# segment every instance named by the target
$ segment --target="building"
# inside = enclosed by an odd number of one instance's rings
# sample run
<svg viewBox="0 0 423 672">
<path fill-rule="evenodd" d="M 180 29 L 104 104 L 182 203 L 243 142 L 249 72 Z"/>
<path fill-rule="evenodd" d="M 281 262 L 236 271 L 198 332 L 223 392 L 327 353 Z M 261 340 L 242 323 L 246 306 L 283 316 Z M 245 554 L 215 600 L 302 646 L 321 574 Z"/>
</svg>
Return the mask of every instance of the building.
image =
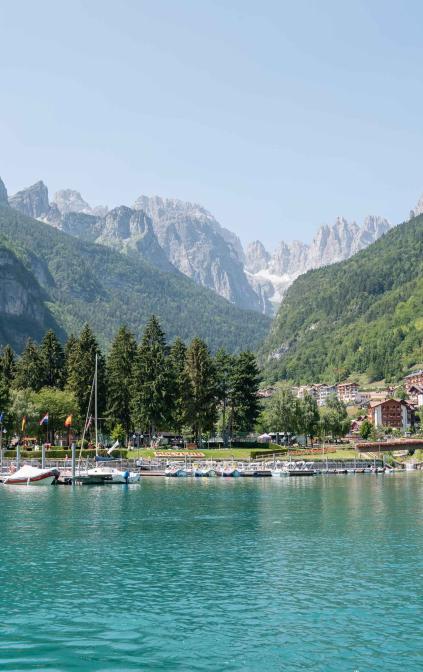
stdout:
<svg viewBox="0 0 423 672">
<path fill-rule="evenodd" d="M 321 384 L 316 386 L 317 397 L 316 395 L 318 405 L 321 406 L 327 405 L 326 404 L 328 397 L 332 396 L 337 394 L 337 389 L 336 385 Z"/>
<path fill-rule="evenodd" d="M 409 402 L 418 407 L 423 406 L 423 386 L 413 384 L 408 387 Z"/>
<path fill-rule="evenodd" d="M 316 390 L 317 386 L 315 385 L 303 385 L 298 388 L 297 394 L 297 398 L 302 399 L 307 395 L 313 396 L 317 399 L 317 392 Z"/>
<path fill-rule="evenodd" d="M 396 400 L 391 398 L 381 402 L 370 405 L 368 411 L 368 420 L 376 427 L 389 427 L 395 429 L 405 430 L 414 425 L 414 409 L 413 405 L 406 401 L 400 400 Z"/>
<path fill-rule="evenodd" d="M 359 387 L 358 383 L 354 382 L 348 382 L 341 383 L 337 385 L 337 391 L 338 399 L 346 404 L 357 401 L 356 399 Z"/>
<path fill-rule="evenodd" d="M 411 373 L 404 377 L 404 384 L 408 392 L 409 386 L 414 385 L 423 386 L 423 370 L 421 369 Z"/>
</svg>

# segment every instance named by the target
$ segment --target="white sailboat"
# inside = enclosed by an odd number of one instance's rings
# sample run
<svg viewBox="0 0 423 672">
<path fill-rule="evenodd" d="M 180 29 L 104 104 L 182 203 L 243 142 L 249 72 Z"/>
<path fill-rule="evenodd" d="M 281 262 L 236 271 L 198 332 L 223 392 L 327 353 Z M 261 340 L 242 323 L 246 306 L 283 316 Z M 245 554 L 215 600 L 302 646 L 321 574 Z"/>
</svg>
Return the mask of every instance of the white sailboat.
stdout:
<svg viewBox="0 0 423 672">
<path fill-rule="evenodd" d="M 115 467 L 103 465 L 102 463 L 101 466 L 97 466 L 87 470 L 85 479 L 81 482 L 90 483 L 119 483 L 128 484 L 137 483 L 140 479 L 140 473 L 127 470 L 121 470 Z M 98 374 L 98 357 L 96 353 L 95 362 L 95 370 L 93 383 L 94 393 L 94 412 L 95 434 L 95 438 L 96 458 L 98 458 L 99 449 L 98 438 L 98 388 L 97 384 Z M 93 389 L 91 390 L 90 405 L 91 405 Z M 89 412 L 88 408 L 87 419 L 88 423 Z M 85 434 L 85 428 L 84 432 L 83 441 Z"/>
</svg>

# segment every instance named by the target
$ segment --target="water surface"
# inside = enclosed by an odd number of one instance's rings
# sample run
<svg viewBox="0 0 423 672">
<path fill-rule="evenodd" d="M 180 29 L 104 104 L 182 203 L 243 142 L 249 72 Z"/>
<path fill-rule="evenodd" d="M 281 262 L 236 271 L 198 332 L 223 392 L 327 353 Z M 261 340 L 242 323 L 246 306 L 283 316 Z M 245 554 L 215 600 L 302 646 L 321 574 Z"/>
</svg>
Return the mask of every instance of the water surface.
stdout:
<svg viewBox="0 0 423 672">
<path fill-rule="evenodd" d="M 4 487 L 0 489 L 0 661 L 1 670 L 246 670 L 410 672 L 423 670 L 423 475 L 416 473 L 391 476 L 362 475 L 280 479 L 146 479 L 138 486 L 68 487 L 50 488 Z"/>
</svg>

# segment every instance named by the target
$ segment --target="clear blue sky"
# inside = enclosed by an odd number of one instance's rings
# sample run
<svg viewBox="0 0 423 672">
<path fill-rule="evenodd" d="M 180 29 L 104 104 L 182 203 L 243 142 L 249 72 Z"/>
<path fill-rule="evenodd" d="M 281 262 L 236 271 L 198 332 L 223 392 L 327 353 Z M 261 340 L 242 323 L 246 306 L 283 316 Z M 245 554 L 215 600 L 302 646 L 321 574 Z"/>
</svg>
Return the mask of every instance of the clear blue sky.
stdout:
<svg viewBox="0 0 423 672">
<path fill-rule="evenodd" d="M 53 192 L 64 187 L 77 188 L 91 204 L 131 204 L 139 194 L 157 194 L 200 202 L 246 241 L 260 237 L 270 248 L 281 239 L 310 239 L 320 223 L 333 221 L 338 214 L 360 221 L 366 214 L 380 214 L 401 222 L 423 189 L 423 6 L 420 2 L 361 1 L 309 1 L 152 0 L 28 1 L 2 2 L 0 29 L 0 172 L 11 193 L 42 178 Z"/>
</svg>

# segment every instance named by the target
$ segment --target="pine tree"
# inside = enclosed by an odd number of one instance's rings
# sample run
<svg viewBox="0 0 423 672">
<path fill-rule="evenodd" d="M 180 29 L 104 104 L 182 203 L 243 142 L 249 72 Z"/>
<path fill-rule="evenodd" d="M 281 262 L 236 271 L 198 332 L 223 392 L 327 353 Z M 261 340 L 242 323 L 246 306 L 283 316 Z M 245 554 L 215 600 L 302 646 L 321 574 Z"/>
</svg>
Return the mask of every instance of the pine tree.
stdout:
<svg viewBox="0 0 423 672">
<path fill-rule="evenodd" d="M 189 405 L 190 393 L 190 382 L 187 374 L 186 365 L 186 358 L 187 348 L 181 339 L 177 338 L 170 349 L 169 358 L 172 371 L 172 380 L 173 384 L 172 389 L 173 405 L 172 424 L 176 431 L 181 435 L 183 427 L 187 422 L 187 417 Z"/>
<path fill-rule="evenodd" d="M 240 353 L 235 359 L 231 370 L 230 379 L 230 425 L 232 431 L 248 432 L 253 428 L 258 416 L 260 412 L 260 404 L 257 394 L 259 387 L 259 380 L 260 374 L 254 354 L 248 351 Z"/>
<path fill-rule="evenodd" d="M 110 352 L 107 362 L 107 415 L 110 421 L 113 426 L 122 425 L 127 435 L 131 427 L 131 414 L 130 410 L 131 400 L 131 389 L 134 363 L 137 350 L 137 345 L 133 334 L 123 325 L 117 333 L 111 346 Z"/>
<path fill-rule="evenodd" d="M 211 431 L 217 419 L 217 404 L 216 371 L 214 363 L 206 345 L 200 338 L 194 338 L 187 351 L 187 362 L 186 367 L 191 389 L 191 394 L 188 412 L 188 418 L 194 434 L 196 441 L 201 441 L 201 436 L 204 431 Z"/>
<path fill-rule="evenodd" d="M 13 382 L 16 389 L 30 389 L 38 392 L 41 389 L 43 381 L 43 368 L 39 349 L 35 342 L 30 337 L 27 341 L 25 348 L 18 360 L 16 366 L 16 374 Z"/>
<path fill-rule="evenodd" d="M 232 371 L 235 361 L 235 357 L 231 356 L 222 348 L 216 353 L 215 359 L 216 375 L 216 389 L 217 397 L 221 410 L 222 432 L 224 445 L 227 445 L 228 441 L 228 405 L 230 396 Z"/>
<path fill-rule="evenodd" d="M 98 355 L 98 412 L 100 416 L 105 408 L 105 365 L 104 358 L 100 350 L 96 339 L 89 325 L 85 325 L 82 330 L 79 338 L 68 353 L 67 370 L 67 387 L 74 395 L 77 403 L 78 411 L 80 418 L 84 418 L 87 411 L 95 369 L 95 356 Z"/>
<path fill-rule="evenodd" d="M 7 343 L 4 347 L 0 356 L 0 373 L 2 373 L 8 385 L 11 385 L 15 376 L 16 370 L 15 354 L 11 347 Z"/>
<path fill-rule="evenodd" d="M 71 334 L 68 339 L 65 345 L 64 352 L 65 359 L 64 372 L 64 385 L 67 386 L 67 383 L 69 372 L 74 365 L 74 359 L 76 356 L 78 345 L 78 341 L 77 337 L 73 334 Z"/>
<path fill-rule="evenodd" d="M 8 419 L 7 414 L 10 404 L 10 388 L 7 380 L 2 372 L 0 372 L 0 417 L 2 417 L 1 425 L 7 424 Z"/>
<path fill-rule="evenodd" d="M 52 387 L 60 389 L 63 388 L 65 367 L 65 357 L 63 348 L 60 342 L 52 330 L 49 330 L 45 335 L 41 343 L 39 351 L 43 370 L 43 376 L 42 387 Z"/>
<path fill-rule="evenodd" d="M 165 336 L 156 317 L 152 316 L 147 324 L 135 359 L 132 383 L 132 421 L 134 426 L 153 435 L 159 428 L 164 428 L 171 418 L 172 410 L 172 379 L 170 362 L 168 360 Z"/>
</svg>

